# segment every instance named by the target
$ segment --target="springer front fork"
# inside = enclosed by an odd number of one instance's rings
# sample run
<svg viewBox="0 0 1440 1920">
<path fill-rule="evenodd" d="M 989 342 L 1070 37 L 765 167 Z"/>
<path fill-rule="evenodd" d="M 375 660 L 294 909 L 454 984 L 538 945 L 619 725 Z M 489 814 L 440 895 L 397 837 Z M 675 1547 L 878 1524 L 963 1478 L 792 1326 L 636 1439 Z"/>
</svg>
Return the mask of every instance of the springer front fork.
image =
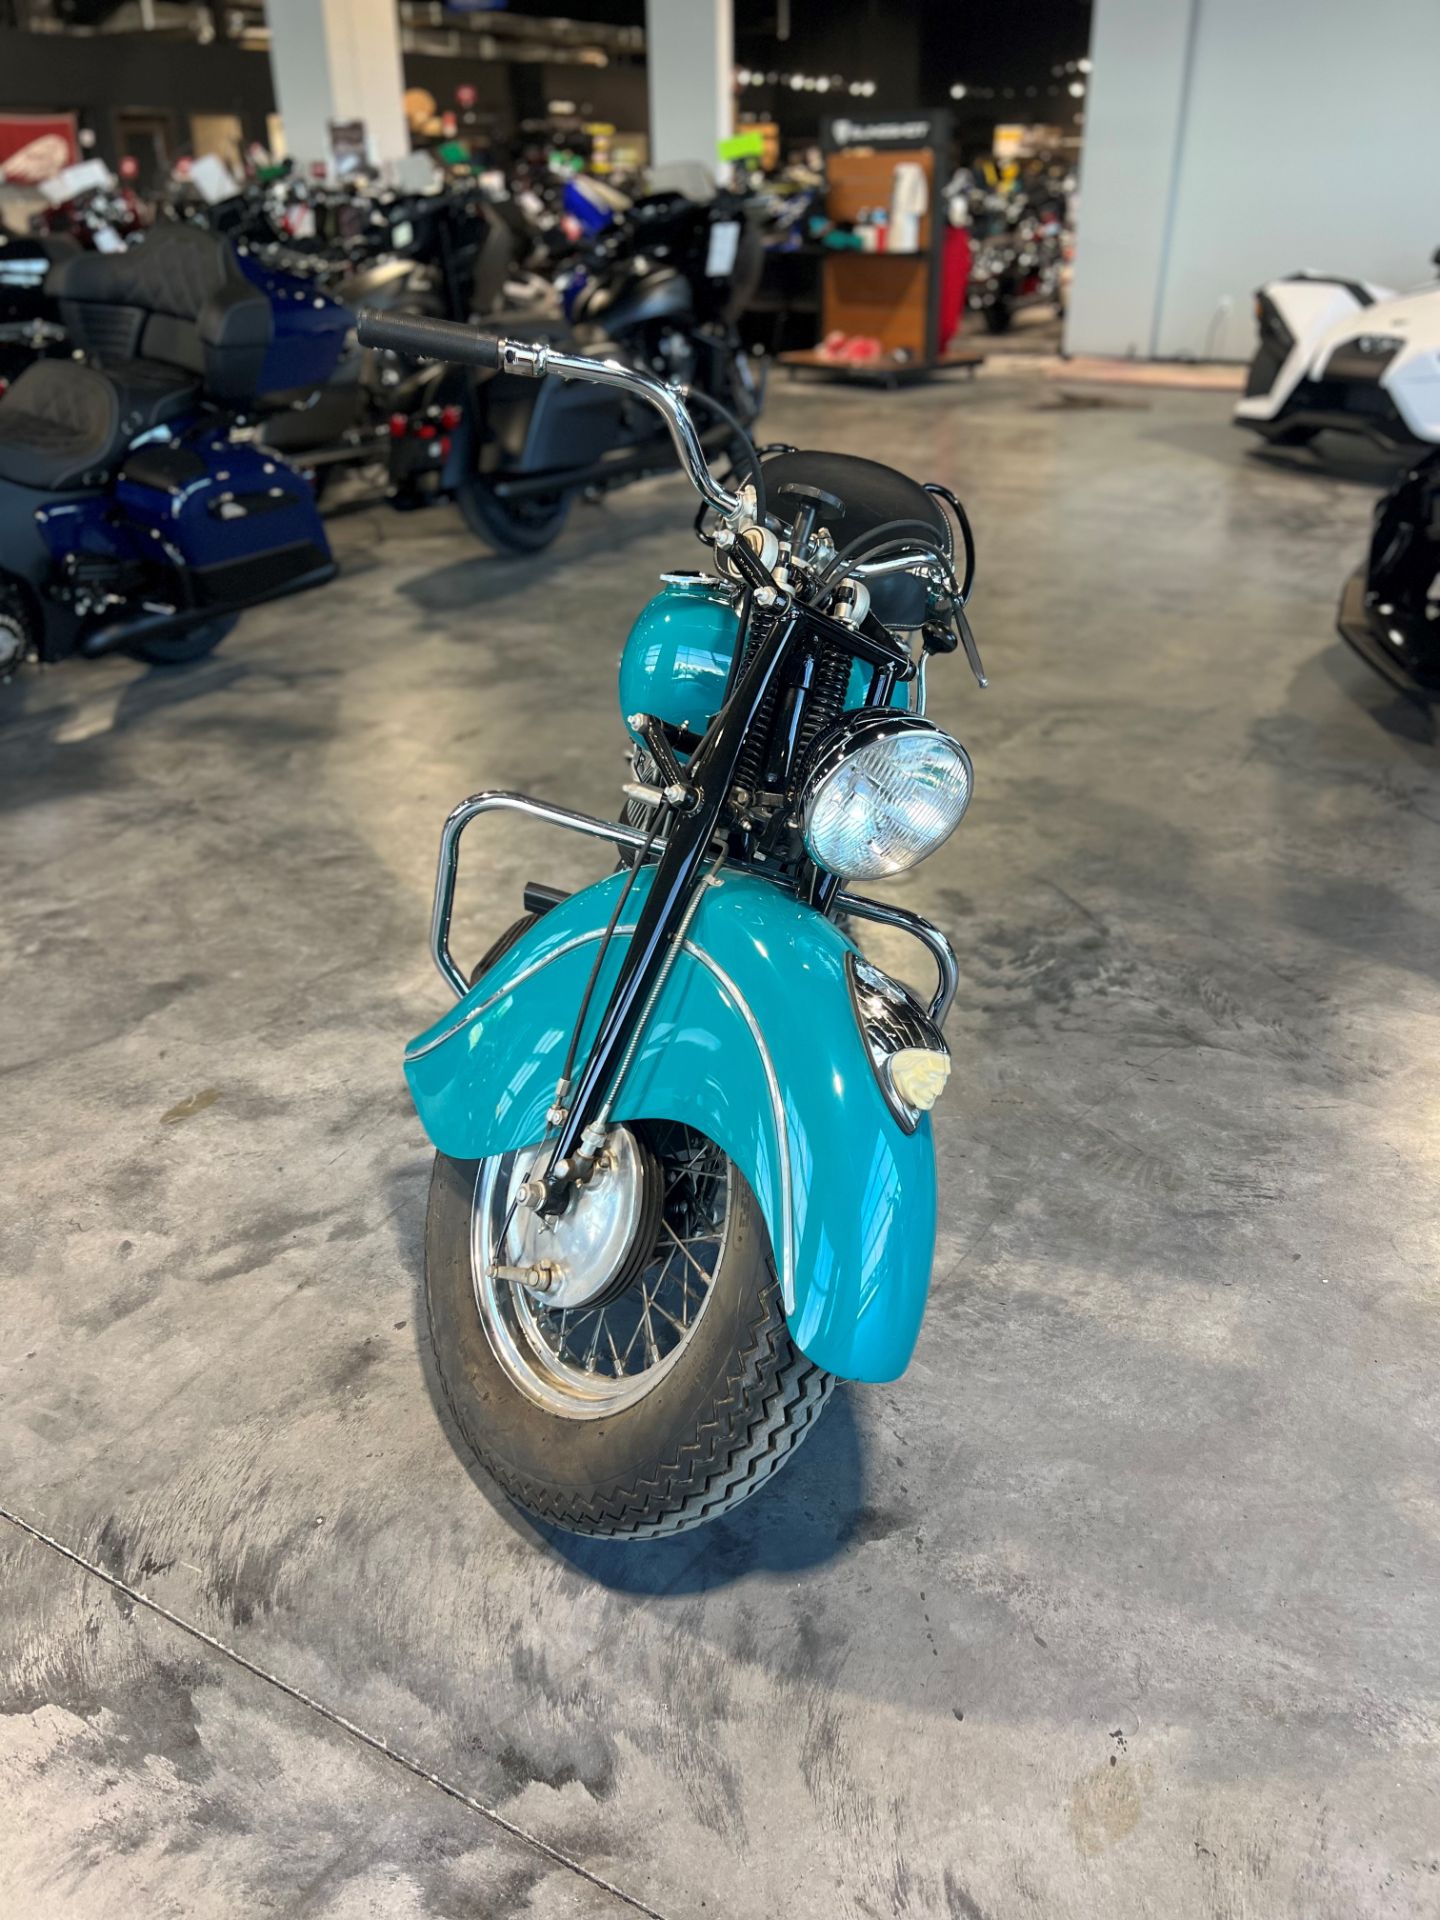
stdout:
<svg viewBox="0 0 1440 1920">
<path fill-rule="evenodd" d="M 544 1168 L 534 1175 L 539 1212 L 563 1213 L 575 1183 L 588 1179 L 603 1145 L 610 1111 L 656 995 L 661 988 L 702 898 L 702 872 L 746 741 L 780 674 L 801 621 L 792 607 L 773 633 L 747 653 L 730 697 L 680 779 L 667 784 L 656 826 L 665 828 L 664 837 L 570 813 L 518 795 L 480 794 L 453 812 L 444 830 L 432 925 L 432 952 L 441 971 L 459 995 L 467 990 L 466 980 L 449 954 L 448 939 L 461 831 L 482 811 L 505 806 L 632 847 L 659 852 L 654 874 L 593 1040 L 574 1084 L 560 1082 L 551 1115 L 557 1134 L 546 1150 Z M 938 929 L 902 910 L 844 894 L 836 884 L 825 904 L 905 928 L 925 943 L 935 961 L 939 980 L 930 1015 L 939 1026 L 953 998 L 958 977 L 953 950 Z"/>
</svg>

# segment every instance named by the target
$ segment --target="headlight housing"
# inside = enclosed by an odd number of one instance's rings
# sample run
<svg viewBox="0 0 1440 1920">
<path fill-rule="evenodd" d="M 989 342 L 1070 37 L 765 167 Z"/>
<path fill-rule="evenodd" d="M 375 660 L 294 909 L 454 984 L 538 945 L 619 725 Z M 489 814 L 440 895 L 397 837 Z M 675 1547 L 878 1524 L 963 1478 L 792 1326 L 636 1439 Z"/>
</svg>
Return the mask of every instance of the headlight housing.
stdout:
<svg viewBox="0 0 1440 1920">
<path fill-rule="evenodd" d="M 811 755 L 802 786 L 801 823 L 805 847 L 818 866 L 847 880 L 875 879 L 905 871 L 935 851 L 955 829 L 969 804 L 974 772 L 963 746 L 922 717 L 887 710 L 848 716 L 820 739 Z"/>
</svg>

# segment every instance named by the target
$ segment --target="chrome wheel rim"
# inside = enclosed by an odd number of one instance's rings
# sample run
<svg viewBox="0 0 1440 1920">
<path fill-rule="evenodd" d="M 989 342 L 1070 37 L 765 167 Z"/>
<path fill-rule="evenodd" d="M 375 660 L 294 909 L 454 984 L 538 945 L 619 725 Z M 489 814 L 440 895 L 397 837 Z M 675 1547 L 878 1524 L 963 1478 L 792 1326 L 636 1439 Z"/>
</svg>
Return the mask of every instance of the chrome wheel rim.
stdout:
<svg viewBox="0 0 1440 1920">
<path fill-rule="evenodd" d="M 633 1276 L 619 1291 L 602 1291 L 592 1304 L 571 1309 L 547 1305 L 544 1296 L 518 1283 L 492 1278 L 491 1267 L 514 1262 L 515 1234 L 505 1223 L 518 1160 L 532 1158 L 535 1150 L 498 1156 L 480 1163 L 472 1202 L 471 1257 L 475 1301 L 491 1350 L 512 1384 L 545 1411 L 571 1420 L 601 1418 L 638 1403 L 671 1372 L 688 1346 L 710 1301 L 728 1240 L 732 1197 L 730 1162 L 719 1148 L 695 1131 L 676 1124 L 652 1124 L 644 1129 L 650 1162 L 663 1184 L 659 1216 L 649 1249 L 634 1248 L 626 1267 Z"/>
</svg>

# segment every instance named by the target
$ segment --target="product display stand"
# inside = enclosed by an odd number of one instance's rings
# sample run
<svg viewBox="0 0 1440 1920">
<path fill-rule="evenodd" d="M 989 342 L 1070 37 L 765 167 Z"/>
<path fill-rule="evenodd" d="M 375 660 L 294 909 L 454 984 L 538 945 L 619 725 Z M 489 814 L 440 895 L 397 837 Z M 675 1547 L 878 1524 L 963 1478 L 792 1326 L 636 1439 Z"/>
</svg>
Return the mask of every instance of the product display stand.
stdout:
<svg viewBox="0 0 1440 1920">
<path fill-rule="evenodd" d="M 945 352 L 938 335 L 945 223 L 942 189 L 950 139 L 948 114 L 919 113 L 837 116 L 824 122 L 821 136 L 826 155 L 827 213 L 832 222 L 874 232 L 885 244 L 878 249 L 826 248 L 822 265 L 821 336 L 878 341 L 879 356 L 851 359 L 819 348 L 780 354 L 780 363 L 792 371 L 891 386 L 957 367 L 973 374 L 985 356 L 966 346 Z M 865 224 L 878 209 L 890 217 L 883 226 Z"/>
</svg>

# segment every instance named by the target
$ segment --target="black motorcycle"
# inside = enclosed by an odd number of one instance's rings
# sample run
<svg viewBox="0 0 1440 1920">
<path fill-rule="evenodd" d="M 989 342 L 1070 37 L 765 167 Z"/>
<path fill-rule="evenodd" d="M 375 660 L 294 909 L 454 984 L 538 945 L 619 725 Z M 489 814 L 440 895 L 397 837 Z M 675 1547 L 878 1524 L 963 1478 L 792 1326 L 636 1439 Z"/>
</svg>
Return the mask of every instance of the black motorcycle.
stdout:
<svg viewBox="0 0 1440 1920">
<path fill-rule="evenodd" d="M 576 493 L 595 494 L 675 467 L 674 447 L 649 406 L 621 387 L 576 381 L 533 382 L 505 369 L 486 374 L 442 364 L 427 371 L 397 411 L 391 448 L 391 493 L 396 505 L 413 508 L 453 498 L 471 529 L 507 553 L 535 552 L 558 536 Z M 736 321 L 752 296 L 763 264 L 763 242 L 756 210 L 739 196 L 722 195 L 704 204 L 670 193 L 638 202 L 596 244 L 566 293 L 567 320 L 531 313 L 506 315 L 505 324 L 591 360 L 612 361 L 685 389 L 708 455 L 729 454 L 740 445 L 762 406 L 763 386 L 736 332 Z M 417 357 L 428 352 L 424 329 L 407 336 L 398 322 L 390 343 L 410 337 Z"/>
<path fill-rule="evenodd" d="M 980 317 L 990 334 L 1007 333 L 1017 313 L 1039 305 L 1051 305 L 1059 318 L 1064 316 L 1064 253 L 1063 230 L 1058 213 L 1051 209 L 1035 210 L 1023 205 L 1008 209 L 1002 220 L 977 220 L 973 260 L 967 292 L 967 308 Z"/>
<path fill-rule="evenodd" d="M 41 234 L 0 239 L 0 394 L 37 356 L 70 350 L 55 293 L 55 268 L 80 252 L 78 243 L 65 234 Z"/>
<path fill-rule="evenodd" d="M 527 254 L 532 241 L 519 217 L 470 186 L 412 194 L 323 193 L 289 182 L 260 194 L 248 194 L 207 213 L 206 222 L 232 239 L 246 274 L 276 302 L 303 305 L 309 290 L 348 309 L 398 310 L 459 321 L 505 309 L 507 283 Z M 388 444 L 417 402 L 416 364 L 388 351 L 361 347 L 352 335 L 347 350 L 323 387 L 307 386 L 273 406 L 263 428 L 263 440 L 310 474 L 318 497 L 336 469 L 388 461 Z M 299 208 L 306 216 L 303 236 L 288 230 L 289 216 Z"/>
<path fill-rule="evenodd" d="M 1373 668 L 1400 690 L 1428 704 L 1440 698 L 1440 455 L 1440 451 L 1421 458 L 1378 503 L 1367 561 L 1355 570 L 1342 592 L 1337 618 L 1339 634 Z"/>
</svg>

